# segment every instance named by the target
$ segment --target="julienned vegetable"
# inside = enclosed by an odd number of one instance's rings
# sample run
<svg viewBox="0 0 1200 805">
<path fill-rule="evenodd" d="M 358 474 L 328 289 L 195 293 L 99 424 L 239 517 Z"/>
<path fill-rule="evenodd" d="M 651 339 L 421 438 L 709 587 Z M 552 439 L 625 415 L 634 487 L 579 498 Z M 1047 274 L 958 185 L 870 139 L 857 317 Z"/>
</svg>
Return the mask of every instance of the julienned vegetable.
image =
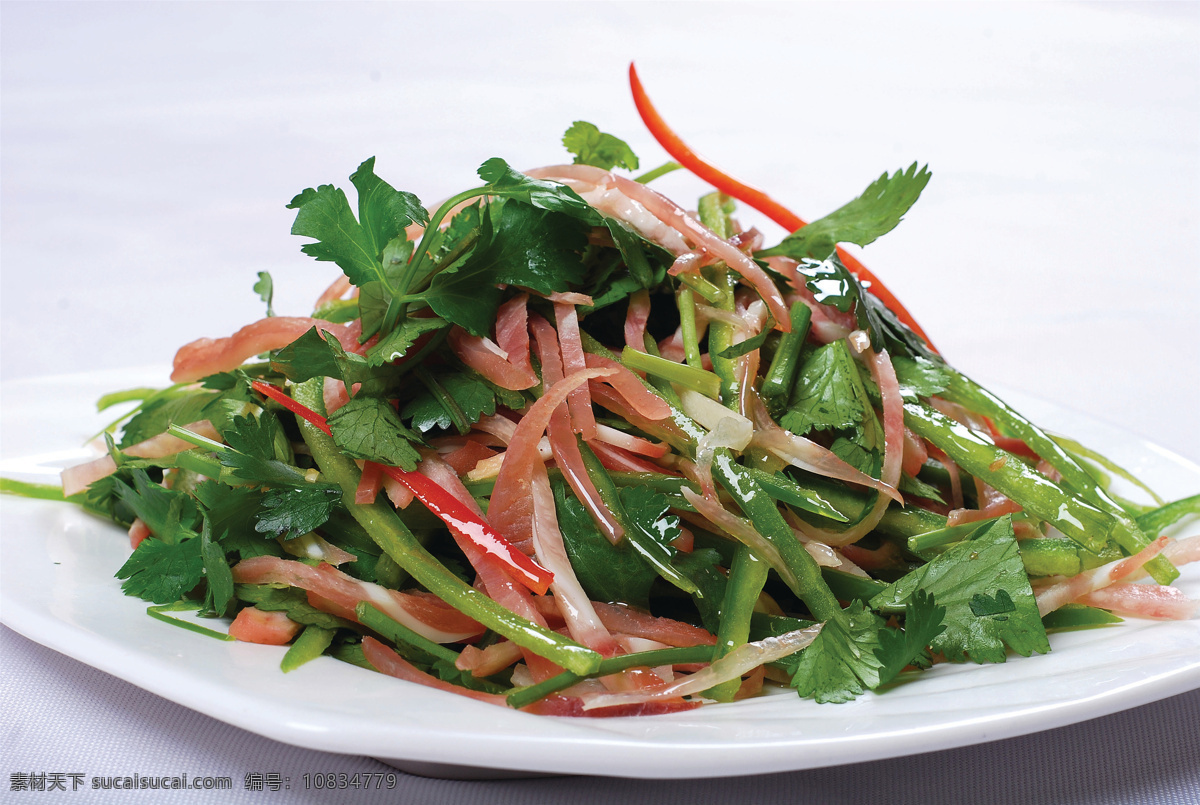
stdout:
<svg viewBox="0 0 1200 805">
<path fill-rule="evenodd" d="M 630 179 L 639 161 L 624 141 L 577 121 L 563 138 L 575 162 L 521 173 L 495 158 L 479 167 L 481 185 L 458 193 L 432 212 L 376 175 L 370 158 L 351 175 L 358 203 L 330 184 L 307 189 L 290 202 L 304 252 L 343 270 L 309 317 L 273 316 L 270 276 L 257 278 L 269 315 L 226 338 L 202 339 L 179 350 L 169 389 L 131 393 L 141 401 L 101 459 L 63 472 L 64 494 L 130 528 L 134 552 L 116 575 L 156 616 L 190 606 L 207 616 L 232 619 L 231 636 L 290 646 L 282 663 L 287 672 L 323 655 L 494 704 L 559 715 L 657 714 L 755 695 L 770 681 L 820 702 L 842 702 L 939 661 L 1001 662 L 1050 650 L 1046 629 L 1108 625 L 1124 616 L 1190 618 L 1198 607 L 1170 585 L 1179 564 L 1196 560 L 1200 539 L 1158 538 L 1163 529 L 1200 512 L 1200 495 L 1153 509 L 1111 494 L 1104 470 L 1124 472 L 1072 442 L 1055 439 L 944 362 L 903 306 L 837 243 L 869 244 L 901 221 L 930 178 L 924 167 L 882 174 L 861 197 L 807 226 L 781 205 L 701 161 L 658 116 L 631 67 L 637 109 L 670 155 L 718 188 L 690 212 L 647 186 L 669 166 Z M 738 224 L 733 195 L 795 230 L 769 249 L 758 231 Z"/>
</svg>

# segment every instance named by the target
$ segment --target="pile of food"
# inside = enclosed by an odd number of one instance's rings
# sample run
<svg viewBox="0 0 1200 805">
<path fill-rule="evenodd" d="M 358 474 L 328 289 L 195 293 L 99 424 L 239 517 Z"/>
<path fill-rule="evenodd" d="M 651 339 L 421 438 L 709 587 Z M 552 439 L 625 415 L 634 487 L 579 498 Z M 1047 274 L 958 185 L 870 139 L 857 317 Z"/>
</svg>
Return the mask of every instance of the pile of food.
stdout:
<svg viewBox="0 0 1200 805">
<path fill-rule="evenodd" d="M 638 160 L 625 142 L 579 121 L 562 138 L 575 162 L 520 173 L 497 157 L 479 167 L 480 183 L 431 208 L 380 179 L 370 158 L 350 176 L 358 204 L 331 184 L 307 189 L 290 202 L 305 253 L 343 271 L 306 317 L 274 316 L 269 275 L 258 276 L 268 315 L 228 337 L 195 341 L 178 351 L 169 389 L 113 395 L 104 403 L 138 402 L 110 431 L 106 456 L 63 472 L 64 495 L 128 527 L 134 551 L 116 576 L 160 618 L 187 608 L 212 617 L 238 639 L 285 646 L 285 672 L 323 654 L 412 682 L 535 713 L 561 715 L 652 715 L 758 695 L 767 683 L 787 685 L 816 702 L 843 702 L 943 662 L 990 663 L 1049 651 L 1047 629 L 1111 624 L 1121 617 L 1190 618 L 1199 606 L 1169 584 L 1200 549 L 1200 538 L 1173 540 L 1159 534 L 1200 509 L 1200 496 L 1146 507 L 1115 496 L 1108 481 L 1121 470 L 1077 443 L 1047 433 L 945 362 L 901 304 L 838 243 L 866 245 L 896 226 L 930 179 L 918 166 L 880 176 L 861 196 L 811 225 L 697 158 L 662 123 L 630 70 L 638 110 L 675 162 L 637 177 Z M 715 186 L 692 211 L 654 191 L 652 181 L 680 164 Z M 738 223 L 735 199 L 758 209 L 792 232 L 775 245 Z"/>
</svg>

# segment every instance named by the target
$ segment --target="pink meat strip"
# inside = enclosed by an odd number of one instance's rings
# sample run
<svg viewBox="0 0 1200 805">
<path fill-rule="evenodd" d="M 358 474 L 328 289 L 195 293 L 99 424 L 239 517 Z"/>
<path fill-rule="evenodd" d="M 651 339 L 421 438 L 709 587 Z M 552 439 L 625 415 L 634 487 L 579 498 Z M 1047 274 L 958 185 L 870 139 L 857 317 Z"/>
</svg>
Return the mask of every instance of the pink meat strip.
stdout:
<svg viewBox="0 0 1200 805">
<path fill-rule="evenodd" d="M 580 332 L 577 311 L 574 305 L 555 302 L 554 308 L 558 334 L 557 338 L 564 374 L 570 374 L 587 368 Z M 587 384 L 584 384 L 573 390 L 568 398 L 568 405 L 571 423 L 575 432 L 579 433 L 586 441 L 595 438 L 596 423 Z"/>
<path fill-rule="evenodd" d="M 1147 562 L 1162 551 L 1168 545 L 1168 537 L 1161 536 L 1135 555 L 1118 560 L 1041 588 L 1035 591 L 1039 614 L 1043 616 L 1081 597 L 1102 589 L 1137 572 Z"/>
<path fill-rule="evenodd" d="M 1200 601 L 1189 598 L 1175 587 L 1153 584 L 1125 583 L 1115 583 L 1075 599 L 1077 603 L 1109 610 L 1119 615 L 1165 620 L 1185 620 L 1194 617 L 1200 609 Z"/>
<path fill-rule="evenodd" d="M 533 510 L 531 480 L 537 466 L 544 467 L 537 445 L 546 429 L 556 407 L 566 400 L 570 391 L 580 384 L 594 378 L 611 376 L 611 370 L 589 369 L 571 375 L 559 383 L 549 387 L 544 395 L 531 406 L 519 422 L 508 447 L 490 499 L 488 517 L 494 527 L 507 539 L 515 544 L 524 542 L 532 537 Z"/>
<path fill-rule="evenodd" d="M 559 406 L 552 415 L 548 427 L 549 441 L 554 459 L 576 497 L 583 505 L 606 538 L 615 545 L 625 533 L 614 515 L 602 499 L 586 469 L 579 446 L 571 426 L 571 417 L 568 411 L 572 399 L 569 395 L 566 406 Z M 539 316 L 535 316 L 531 322 L 543 375 L 543 383 L 550 387 L 564 379 L 564 372 L 559 343 L 552 326 Z M 591 404 L 589 395 L 587 403 L 590 412 Z"/>
<path fill-rule="evenodd" d="M 359 602 L 368 602 L 388 615 L 434 642 L 447 643 L 457 642 L 481 634 L 484 628 L 473 620 L 434 598 L 403 593 L 351 577 L 328 564 L 313 567 L 298 561 L 286 560 L 271 556 L 261 556 L 241 561 L 231 569 L 235 583 L 280 583 L 306 590 L 332 602 L 344 611 L 352 611 Z"/>
<path fill-rule="evenodd" d="M 489 339 L 469 334 L 458 326 L 453 326 L 450 331 L 447 341 L 453 352 L 468 366 L 477 371 L 490 381 L 503 388 L 516 391 L 527 389 L 537 384 L 537 378 L 533 371 L 515 362 L 497 345 Z M 528 364 L 528 354 L 524 360 Z"/>
<path fill-rule="evenodd" d="M 113 474 L 117 469 L 112 457 L 107 454 L 96 459 L 63 470 L 60 475 L 62 482 L 64 495 L 68 497 L 83 491 L 96 481 Z M 164 432 L 134 445 L 123 451 L 127 455 L 138 458 L 163 458 L 193 448 L 192 444 L 169 433 Z M 207 419 L 183 425 L 183 429 L 215 441 L 221 441 L 221 436 Z"/>
<path fill-rule="evenodd" d="M 361 324 L 345 325 L 307 317 L 285 317 L 275 316 L 261 319 L 242 328 L 231 336 L 217 339 L 202 338 L 181 347 L 175 356 L 171 381 L 177 383 L 190 382 L 215 374 L 234 370 L 250 358 L 262 353 L 283 348 L 313 328 L 333 333 L 345 351 L 355 352 L 359 346 L 356 338 L 361 331 Z"/>
</svg>

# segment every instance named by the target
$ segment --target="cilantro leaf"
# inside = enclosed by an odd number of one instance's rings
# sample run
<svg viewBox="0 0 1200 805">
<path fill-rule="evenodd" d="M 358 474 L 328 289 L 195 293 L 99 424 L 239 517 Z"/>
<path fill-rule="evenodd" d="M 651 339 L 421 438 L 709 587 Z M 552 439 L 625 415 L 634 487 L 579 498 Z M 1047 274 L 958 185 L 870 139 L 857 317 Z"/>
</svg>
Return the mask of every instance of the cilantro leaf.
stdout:
<svg viewBox="0 0 1200 805">
<path fill-rule="evenodd" d="M 149 537 L 144 540 L 116 573 L 116 578 L 124 580 L 121 589 L 127 594 L 155 604 L 166 604 L 178 601 L 199 584 L 204 576 L 204 564 L 201 554 L 201 539 L 193 538 L 170 544 L 155 537 Z"/>
<path fill-rule="evenodd" d="M 407 355 L 409 350 L 422 335 L 444 329 L 449 327 L 449 323 L 444 319 L 433 316 L 407 316 L 374 346 L 368 352 L 367 363 L 374 368 L 393 362 Z M 380 393 L 376 390 L 387 388 L 387 384 L 364 382 L 364 389 L 369 393 Z"/>
<path fill-rule="evenodd" d="M 944 607 L 938 606 L 932 596 L 922 590 L 917 590 L 906 606 L 903 632 L 887 628 L 880 632 L 876 656 L 880 661 L 879 684 L 883 685 L 895 678 L 909 664 L 928 667 L 930 661 L 926 649 L 945 629 L 944 621 L 946 612 Z"/>
<path fill-rule="evenodd" d="M 232 486 L 209 480 L 196 486 L 193 493 L 205 510 L 212 537 L 225 551 L 236 553 L 241 560 L 263 555 L 281 556 L 282 552 L 278 544 L 267 536 L 255 531 L 250 524 L 257 520 L 264 494 L 262 490 L 244 486 Z"/>
<path fill-rule="evenodd" d="M 356 396 L 327 419 L 334 441 L 342 450 L 353 457 L 365 459 L 392 466 L 398 466 L 408 471 L 414 470 L 420 457 L 412 443 L 420 438 L 404 426 L 399 416 L 387 401 L 371 397 Z"/>
<path fill-rule="evenodd" d="M 837 703 L 849 701 L 880 684 L 880 672 L 885 664 L 877 655 L 880 644 L 879 635 L 884 623 L 882 619 L 864 607 L 860 601 L 853 601 L 843 612 L 843 617 L 827 621 L 814 641 L 800 653 L 791 684 L 802 697 L 815 699 L 819 703 Z"/>
<path fill-rule="evenodd" d="M 595 125 L 584 121 L 576 121 L 565 132 L 562 141 L 567 150 L 574 155 L 574 164 L 586 164 L 609 170 L 618 166 L 627 170 L 636 170 L 639 166 L 639 161 L 628 144 L 613 135 L 601 132 Z"/>
<path fill-rule="evenodd" d="M 324 525 L 342 499 L 342 488 L 332 484 L 316 483 L 293 488 L 279 488 L 268 490 L 262 500 L 260 513 L 254 527 L 257 532 L 287 539 L 303 535 Z"/>
<path fill-rule="evenodd" d="M 519 199 L 540 209 L 564 213 L 590 225 L 599 225 L 602 220 L 599 214 L 570 188 L 558 183 L 534 179 L 512 169 L 503 159 L 494 157 L 484 162 L 478 170 L 478 175 L 487 184 L 487 195 Z"/>
<path fill-rule="evenodd" d="M 837 243 L 844 242 L 865 246 L 893 229 L 916 201 L 931 177 L 926 167 L 918 169 L 915 161 L 907 170 L 894 172 L 890 177 L 886 172 L 870 185 L 863 194 L 828 215 L 801 228 L 789 235 L 777 246 L 759 253 L 760 256 L 787 256 L 799 260 L 810 257 L 822 260 L 833 254 Z"/>
<path fill-rule="evenodd" d="M 477 422 L 483 416 L 493 415 L 496 410 L 496 397 L 491 388 L 483 379 L 473 372 L 436 372 L 432 374 L 437 382 L 456 402 L 470 423 Z M 414 430 L 424 433 L 436 428 L 447 429 L 452 425 L 451 417 L 432 392 L 424 388 L 400 410 L 401 419 L 408 420 Z"/>
<path fill-rule="evenodd" d="M 515 285 L 531 289 L 543 295 L 569 290 L 571 284 L 582 282 L 586 272 L 580 256 L 587 243 L 586 227 L 564 215 L 527 205 L 508 202 L 490 205 L 486 220 L 492 225 L 484 227 L 478 243 L 468 259 L 455 269 L 447 268 L 434 277 L 423 298 L 437 314 L 476 335 L 486 335 L 490 332 L 502 294 L 499 285 Z"/>
<path fill-rule="evenodd" d="M 219 616 L 227 614 L 233 601 L 234 585 L 231 572 L 224 551 L 220 545 L 212 540 L 208 521 L 200 534 L 200 551 L 206 585 L 205 605 Z"/>
<path fill-rule="evenodd" d="M 277 351 L 272 357 L 271 367 L 292 381 L 298 383 L 316 377 L 331 377 L 341 379 L 349 385 L 361 382 L 370 377 L 370 370 L 365 358 L 345 351 L 335 336 L 327 331 L 323 332 L 313 327 L 291 343 Z"/>
<path fill-rule="evenodd" d="M 871 604 L 879 609 L 894 610 L 908 602 L 919 589 L 931 594 L 946 610 L 945 631 L 930 645 L 951 660 L 961 662 L 968 658 L 978 663 L 1005 661 L 1005 646 L 1023 656 L 1049 651 L 1049 645 L 1013 533 L 1011 515 L 1006 515 L 975 530 L 967 539 L 895 582 L 872 599 Z"/>
<path fill-rule="evenodd" d="M 267 306 L 267 316 L 272 317 L 275 315 L 273 309 L 273 280 L 269 272 L 261 271 L 257 273 L 258 280 L 253 287 L 253 289 Z"/>
<path fill-rule="evenodd" d="M 383 279 L 383 267 L 380 257 L 386 244 L 413 222 L 427 223 L 427 213 L 415 195 L 396 190 L 373 173 L 374 157 L 361 163 L 351 179 L 359 193 L 359 221 L 355 217 L 344 191 L 331 185 L 308 188 L 293 198 L 286 208 L 298 210 L 291 234 L 314 238 L 318 242 L 302 245 L 303 252 L 319 260 L 335 262 L 353 284 L 360 287 L 370 281 Z"/>
<path fill-rule="evenodd" d="M 592 599 L 602 601 L 622 601 L 634 606 L 648 608 L 650 588 L 658 574 L 625 539 L 615 545 L 602 535 L 581 503 L 572 495 L 564 484 L 554 483 L 555 503 L 564 543 L 579 582 Z"/>
<path fill-rule="evenodd" d="M 355 219 L 344 191 L 331 185 L 322 185 L 315 189 L 308 188 L 293 198 L 286 208 L 299 210 L 290 233 L 316 239 L 316 243 L 307 243 L 300 248 L 302 252 L 320 261 L 331 261 L 338 265 L 353 284 L 360 286 L 377 279 L 381 269 L 378 262 L 379 252 L 375 250 L 373 241 Z"/>
<path fill-rule="evenodd" d="M 801 367 L 787 411 L 780 417 L 780 425 L 801 437 L 813 429 L 825 430 L 853 428 L 860 424 L 865 412 L 861 396 L 857 390 L 861 383 L 855 362 L 844 342 L 839 340 L 813 350 L 805 359 Z"/>
<path fill-rule="evenodd" d="M 139 468 L 131 470 L 132 487 L 119 477 L 113 477 L 112 490 L 118 501 L 144 522 L 155 537 L 166 544 L 174 544 L 192 537 L 200 523 L 199 511 L 194 501 L 183 492 L 167 489 L 151 481 L 145 470 Z"/>
<path fill-rule="evenodd" d="M 375 157 L 370 157 L 362 163 L 349 178 L 357 190 L 359 221 L 376 255 L 381 254 L 389 242 L 403 235 L 407 227 L 414 223 L 425 224 L 429 221 L 427 211 L 417 196 L 407 192 L 397 190 L 374 173 Z"/>
</svg>

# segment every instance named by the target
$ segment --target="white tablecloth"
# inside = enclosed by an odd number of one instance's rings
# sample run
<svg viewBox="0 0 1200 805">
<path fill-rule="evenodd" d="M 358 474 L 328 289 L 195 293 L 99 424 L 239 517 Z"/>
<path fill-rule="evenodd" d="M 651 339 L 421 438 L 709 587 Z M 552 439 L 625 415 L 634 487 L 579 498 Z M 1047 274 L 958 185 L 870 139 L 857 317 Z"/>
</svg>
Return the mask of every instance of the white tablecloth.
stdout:
<svg viewBox="0 0 1200 805">
<path fill-rule="evenodd" d="M 935 178 L 900 228 L 862 252 L 954 363 L 982 381 L 1021 389 L 1103 420 L 1194 460 L 1200 458 L 1200 346 L 1195 336 L 1200 294 L 1200 12 L 1198 4 L 418 4 L 148 4 L 2 3 L 0 373 L 4 379 L 165 363 L 186 340 L 229 333 L 263 313 L 251 287 L 260 269 L 274 274 L 279 312 L 303 314 L 332 274 L 299 252 L 284 204 L 307 185 L 339 182 L 372 153 L 381 176 L 431 202 L 469 184 L 478 163 L 497 154 L 522 167 L 563 160 L 559 135 L 573 120 L 588 120 L 629 140 L 648 168 L 665 158 L 636 120 L 624 78 L 631 58 L 663 113 L 702 153 L 812 218 L 838 207 L 884 171 L 928 161 Z M 499 782 L 449 782 L 399 775 L 395 791 L 362 793 L 360 799 L 412 802 L 923 802 L 1193 803 L 1200 801 L 1196 691 L 1157 704 L 1032 736 L 909 758 L 759 778 L 663 783 L 560 778 Z M 3 630 L 0 801 L 130 801 L 122 792 L 22 793 L 10 789 L 31 774 L 230 776 L 233 792 L 188 795 L 187 802 L 358 801 L 352 796 L 298 788 L 303 773 L 388 770 L 373 760 L 328 755 L 274 743 L 181 708 Z M 289 776 L 287 792 L 245 790 L 247 773 Z M 693 199 L 701 186 L 677 176 L 663 182 L 664 191 Z M 780 231 L 747 212 L 773 239 Z"/>
</svg>

